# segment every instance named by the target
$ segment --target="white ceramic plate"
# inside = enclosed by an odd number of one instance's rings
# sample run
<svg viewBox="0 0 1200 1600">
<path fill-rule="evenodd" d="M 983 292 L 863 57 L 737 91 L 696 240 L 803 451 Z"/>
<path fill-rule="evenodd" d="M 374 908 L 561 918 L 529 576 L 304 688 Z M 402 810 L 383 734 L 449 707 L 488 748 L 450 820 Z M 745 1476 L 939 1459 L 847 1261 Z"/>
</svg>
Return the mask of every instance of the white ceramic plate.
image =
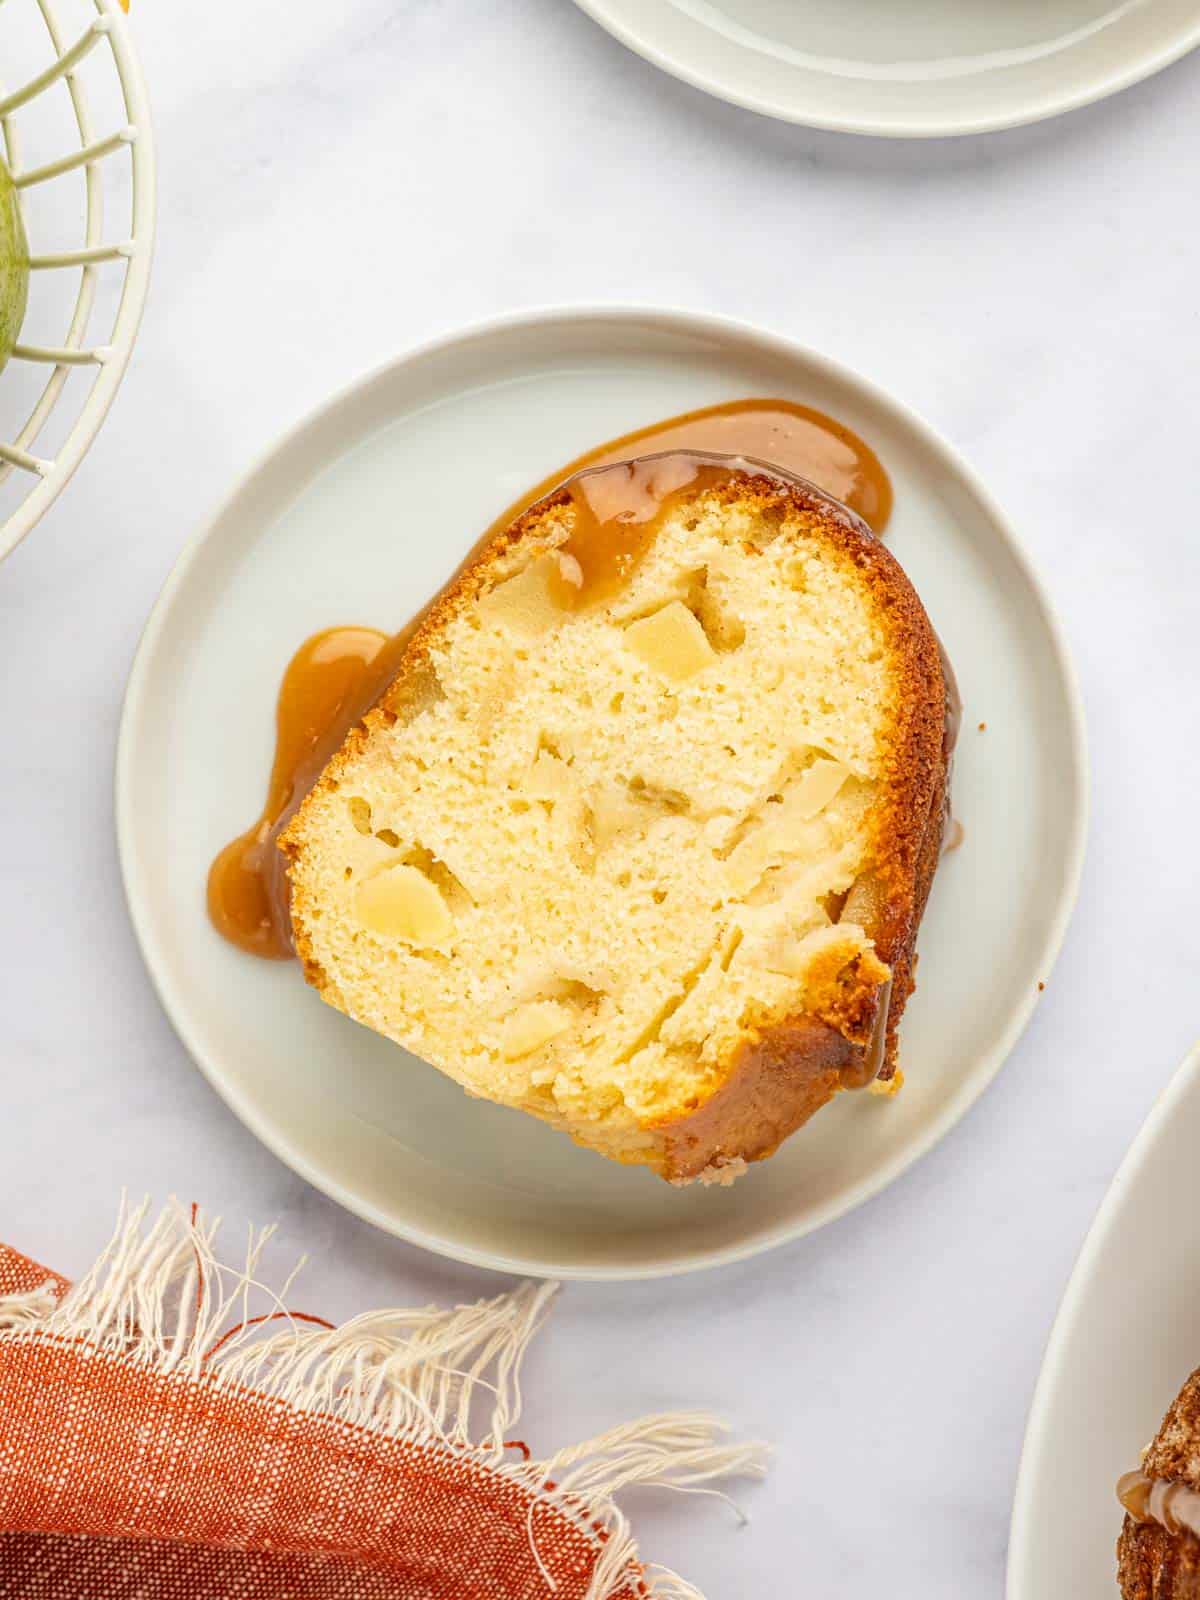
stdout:
<svg viewBox="0 0 1200 1600">
<path fill-rule="evenodd" d="M 1115 1546 L 1124 1516 L 1113 1492 L 1119 1475 L 1132 1469 L 1188 1375 L 1200 1362 L 1200 1048 L 1198 1044 L 1163 1093 L 1120 1168 L 1082 1248 L 1049 1341 L 1026 1432 L 1013 1515 L 1008 1568 L 1007 1600 L 1058 1600 L 1074 1594 L 1096 1600 L 1117 1596 Z"/>
<path fill-rule="evenodd" d="M 836 130 L 899 137 L 922 137 L 980 132 L 1036 121 L 1097 100 L 1157 72 L 1200 42 L 1199 0 L 927 0 L 899 5 L 895 0 L 577 0 L 578 4 L 622 42 L 661 68 L 721 98 L 780 119 Z"/>
<path fill-rule="evenodd" d="M 117 760 L 117 822 L 125 882 L 137 935 L 165 1007 L 189 1050 L 233 1109 L 284 1161 L 357 1213 L 433 1249 L 484 1265 L 564 1275 L 649 1276 L 737 1258 L 814 1229 L 880 1189 L 950 1129 L 992 1077 L 1029 1016 L 1063 933 L 1076 888 L 1085 831 L 1085 755 L 1079 702 L 1058 630 L 1011 532 L 976 480 L 931 430 L 858 378 L 787 341 L 719 319 L 659 311 L 576 309 L 505 318 L 424 348 L 364 379 L 293 431 L 249 474 L 181 558 L 151 617 L 130 677 Z M 270 763 L 275 695 L 284 664 L 305 636 L 332 623 L 400 624 L 442 582 L 483 527 L 522 490 L 590 445 L 681 410 L 745 395 L 785 395 L 833 413 L 875 445 L 894 480 L 897 503 L 888 541 L 917 584 L 957 668 L 967 708 L 954 792 L 967 839 L 940 872 L 921 939 L 921 986 L 904 1019 L 905 1088 L 895 1101 L 845 1094 L 773 1158 L 730 1189 L 677 1192 L 644 1172 L 611 1165 L 530 1118 L 467 1098 L 448 1079 L 323 1005 L 290 965 L 264 964 L 225 945 L 207 924 L 203 887 L 211 856 L 258 812 Z"/>
</svg>

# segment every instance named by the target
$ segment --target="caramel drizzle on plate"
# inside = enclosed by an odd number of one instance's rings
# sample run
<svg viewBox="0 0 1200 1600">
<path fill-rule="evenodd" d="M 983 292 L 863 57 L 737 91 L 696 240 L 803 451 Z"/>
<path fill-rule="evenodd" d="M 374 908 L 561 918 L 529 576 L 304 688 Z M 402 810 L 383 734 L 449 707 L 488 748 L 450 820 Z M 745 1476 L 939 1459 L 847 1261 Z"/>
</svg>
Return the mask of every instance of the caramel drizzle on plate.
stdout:
<svg viewBox="0 0 1200 1600">
<path fill-rule="evenodd" d="M 570 492 L 576 511 L 573 533 L 559 551 L 577 565 L 558 598 L 566 608 L 600 601 L 625 584 L 652 541 L 655 522 L 675 494 L 721 481 L 732 469 L 712 457 L 743 457 L 751 470 L 760 462 L 811 482 L 860 515 L 877 535 L 885 531 L 894 498 L 888 475 L 872 449 L 847 427 L 818 411 L 784 400 L 751 398 L 692 411 L 630 432 L 591 449 L 534 485 L 498 516 L 444 587 L 448 588 L 479 551 L 530 507 L 561 486 Z M 223 848 L 211 865 L 207 885 L 208 914 L 216 930 L 239 949 L 266 959 L 290 959 L 293 955 L 286 864 L 276 842 L 329 760 L 396 675 L 407 643 L 429 608 L 425 607 L 396 635 L 359 625 L 327 628 L 304 642 L 286 667 L 277 702 L 275 751 L 265 805 L 253 825 Z"/>
</svg>

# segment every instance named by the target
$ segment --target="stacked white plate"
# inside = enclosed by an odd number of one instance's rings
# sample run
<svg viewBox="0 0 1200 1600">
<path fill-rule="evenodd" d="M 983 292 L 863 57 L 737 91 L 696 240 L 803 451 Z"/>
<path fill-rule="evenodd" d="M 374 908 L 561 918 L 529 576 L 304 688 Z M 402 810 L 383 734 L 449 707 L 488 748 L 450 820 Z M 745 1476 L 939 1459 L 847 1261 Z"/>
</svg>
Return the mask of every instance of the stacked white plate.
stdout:
<svg viewBox="0 0 1200 1600">
<path fill-rule="evenodd" d="M 922 0 L 898 5 L 894 0 L 578 0 L 579 5 L 625 44 L 668 72 L 721 98 L 777 118 L 829 129 L 901 137 L 923 137 L 981 132 L 1039 120 L 1097 100 L 1156 72 L 1200 42 L 1200 4 L 1195 0 Z"/>
<path fill-rule="evenodd" d="M 1013 1517 L 1008 1578 L 1008 1600 L 1061 1600 L 1068 1595 L 1101 1596 L 1115 1594 L 1115 1546 L 1124 1515 L 1114 1493 L 1118 1477 L 1138 1466 L 1140 1451 L 1158 1431 L 1160 1420 L 1200 1358 L 1200 1049 L 1197 1045 L 1162 1096 L 1118 1172 L 1083 1247 L 1049 1342 L 1029 1420 Z"/>
</svg>

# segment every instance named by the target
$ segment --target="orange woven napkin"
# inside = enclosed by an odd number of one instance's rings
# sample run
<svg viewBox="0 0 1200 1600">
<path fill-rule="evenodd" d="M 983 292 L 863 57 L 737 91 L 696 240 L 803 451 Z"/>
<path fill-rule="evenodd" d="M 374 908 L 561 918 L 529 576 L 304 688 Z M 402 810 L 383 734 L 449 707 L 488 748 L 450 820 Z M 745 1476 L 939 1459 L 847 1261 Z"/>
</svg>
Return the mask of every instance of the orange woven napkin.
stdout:
<svg viewBox="0 0 1200 1600">
<path fill-rule="evenodd" d="M 223 1268 L 214 1255 L 216 1224 L 172 1204 L 152 1223 L 145 1204 L 120 1219 L 114 1240 L 76 1286 L 0 1245 L 0 1596 L 12 1600 L 541 1600 L 698 1600 L 698 1591 L 674 1574 L 644 1566 L 613 1494 L 630 1484 L 700 1485 L 730 1474 L 761 1476 L 765 1451 L 757 1444 L 724 1444 L 714 1419 L 692 1413 L 650 1417 L 538 1460 L 515 1440 L 521 1357 L 555 1290 L 538 1284 L 463 1308 L 370 1313 L 336 1327 L 285 1308 L 290 1279 L 277 1296 L 255 1281 L 268 1230 L 251 1235 L 243 1267 Z"/>
</svg>

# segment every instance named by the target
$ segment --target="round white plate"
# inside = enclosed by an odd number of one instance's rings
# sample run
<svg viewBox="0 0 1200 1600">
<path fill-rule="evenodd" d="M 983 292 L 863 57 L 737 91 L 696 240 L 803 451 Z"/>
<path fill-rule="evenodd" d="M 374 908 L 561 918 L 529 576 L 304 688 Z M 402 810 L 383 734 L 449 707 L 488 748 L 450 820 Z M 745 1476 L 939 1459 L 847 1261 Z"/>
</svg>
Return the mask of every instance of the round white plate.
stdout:
<svg viewBox="0 0 1200 1600">
<path fill-rule="evenodd" d="M 1008 1562 L 1007 1600 L 1061 1600 L 1065 1596 L 1117 1596 L 1115 1546 L 1124 1516 L 1114 1494 L 1118 1477 L 1135 1466 L 1186 1378 L 1200 1363 L 1200 1047 L 1196 1046 L 1160 1098 L 1117 1173 L 1080 1253 L 1048 1344 L 1029 1419 L 1017 1485 Z"/>
<path fill-rule="evenodd" d="M 1150 76 L 1200 43 L 1200 4 L 1195 0 L 926 0 L 898 5 L 895 0 L 577 0 L 578 4 L 622 42 L 662 69 L 721 98 L 773 117 L 828 129 L 897 137 L 922 137 L 975 133 L 1032 122 L 1087 104 Z"/>
<path fill-rule="evenodd" d="M 285 1162 L 360 1215 L 427 1247 L 480 1264 L 558 1275 L 649 1276 L 737 1258 L 814 1229 L 884 1187 L 952 1126 L 991 1079 L 1028 1018 L 1061 939 L 1078 880 L 1085 828 L 1085 757 L 1080 705 L 1059 632 L 1012 533 L 971 473 L 927 427 L 860 379 L 789 342 L 715 317 L 601 307 L 536 313 L 491 323 L 425 347 L 357 383 L 292 432 L 251 472 L 182 556 L 150 619 L 128 687 L 117 762 L 117 819 L 122 865 L 135 928 L 164 1005 L 188 1048 L 230 1106 Z M 594 443 L 689 408 L 747 395 L 785 396 L 823 408 L 865 435 L 894 477 L 897 505 L 888 541 L 915 581 L 956 665 L 967 709 L 954 792 L 967 837 L 939 874 L 921 938 L 920 988 L 905 1016 L 902 1055 L 908 1084 L 895 1101 L 845 1094 L 773 1158 L 731 1188 L 678 1192 L 642 1171 L 614 1166 L 526 1116 L 469 1099 L 448 1079 L 323 1005 L 291 965 L 265 964 L 224 944 L 206 921 L 204 882 L 213 853 L 258 813 L 269 769 L 276 692 L 286 660 L 308 634 L 333 623 L 397 626 L 444 580 L 485 525 L 523 489 Z"/>
</svg>

